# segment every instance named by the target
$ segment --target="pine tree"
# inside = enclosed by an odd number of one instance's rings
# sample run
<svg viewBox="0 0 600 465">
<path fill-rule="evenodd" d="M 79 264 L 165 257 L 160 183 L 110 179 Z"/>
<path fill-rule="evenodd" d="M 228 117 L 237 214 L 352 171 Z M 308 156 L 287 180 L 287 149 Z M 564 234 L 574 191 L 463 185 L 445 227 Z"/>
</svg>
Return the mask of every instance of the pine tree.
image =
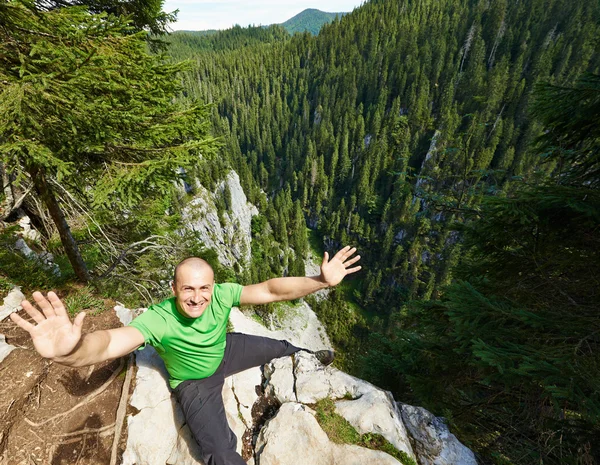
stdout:
<svg viewBox="0 0 600 465">
<path fill-rule="evenodd" d="M 172 101 L 181 88 L 177 75 L 187 67 L 183 64 L 165 64 L 160 56 L 149 55 L 146 50 L 145 33 L 132 34 L 126 19 L 105 14 L 93 15 L 81 8 L 63 8 L 41 13 L 19 2 L 3 3 L 0 13 L 6 21 L 0 32 L 0 80 L 2 84 L 0 100 L 0 156 L 6 170 L 22 181 L 33 183 L 37 194 L 44 202 L 57 228 L 72 266 L 80 280 L 89 281 L 89 274 L 72 234 L 57 196 L 57 191 L 64 187 L 78 192 L 96 208 L 129 209 L 145 197 L 164 194 L 170 189 L 180 167 L 192 173 L 201 156 L 207 159 L 215 149 L 214 139 L 207 136 L 207 121 L 204 107 L 198 106 L 181 107 Z"/>
</svg>

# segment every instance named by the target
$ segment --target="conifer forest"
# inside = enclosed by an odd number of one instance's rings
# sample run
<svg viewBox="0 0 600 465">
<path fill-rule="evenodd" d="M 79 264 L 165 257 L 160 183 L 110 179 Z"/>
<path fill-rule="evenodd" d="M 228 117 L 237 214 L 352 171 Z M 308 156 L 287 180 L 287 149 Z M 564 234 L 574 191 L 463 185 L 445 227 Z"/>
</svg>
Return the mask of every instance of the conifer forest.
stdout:
<svg viewBox="0 0 600 465">
<path fill-rule="evenodd" d="M 0 5 L 0 195 L 0 289 L 12 282 L 28 289 L 51 289 L 72 281 L 140 305 L 159 301 L 169 289 L 162 286 L 180 257 L 198 253 L 214 262 L 216 254 L 185 229 L 182 211 L 196 182 L 212 190 L 233 168 L 247 196 L 260 212 L 252 220 L 251 263 L 230 269 L 216 264 L 217 280 L 248 284 L 283 275 L 304 276 L 306 255 L 320 256 L 348 244 L 358 247 L 363 269 L 325 299 L 308 298 L 337 350 L 344 370 L 391 391 L 397 399 L 418 404 L 445 418 L 452 432 L 474 451 L 482 464 L 598 464 L 600 459 L 600 7 L 598 0 L 372 0 L 324 25 L 318 33 L 288 33 L 281 25 L 239 27 L 208 33 L 166 31 L 175 15 L 163 12 L 163 0 L 145 2 L 78 0 L 1 0 Z M 11 248 L 16 232 L 10 225 L 18 208 L 24 208 L 41 234 L 38 247 L 53 253 L 62 272 L 59 277 L 30 263 Z M 231 196 L 225 190 L 217 207 L 222 213 L 231 208 Z M 265 317 L 276 310 L 272 305 L 256 310 Z"/>
</svg>

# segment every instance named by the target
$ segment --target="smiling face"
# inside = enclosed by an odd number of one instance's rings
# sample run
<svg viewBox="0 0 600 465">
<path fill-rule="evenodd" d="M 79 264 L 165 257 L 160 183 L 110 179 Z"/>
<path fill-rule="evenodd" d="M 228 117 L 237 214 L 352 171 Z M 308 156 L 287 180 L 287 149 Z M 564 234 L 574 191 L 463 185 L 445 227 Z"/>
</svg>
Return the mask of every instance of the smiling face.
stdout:
<svg viewBox="0 0 600 465">
<path fill-rule="evenodd" d="M 184 316 L 190 318 L 196 318 L 200 317 L 209 305 L 212 295 L 214 284 L 214 274 L 212 268 L 205 261 L 198 258 L 192 258 L 184 261 L 178 266 L 175 275 L 175 279 L 172 285 L 172 289 L 175 297 L 178 311 Z"/>
</svg>

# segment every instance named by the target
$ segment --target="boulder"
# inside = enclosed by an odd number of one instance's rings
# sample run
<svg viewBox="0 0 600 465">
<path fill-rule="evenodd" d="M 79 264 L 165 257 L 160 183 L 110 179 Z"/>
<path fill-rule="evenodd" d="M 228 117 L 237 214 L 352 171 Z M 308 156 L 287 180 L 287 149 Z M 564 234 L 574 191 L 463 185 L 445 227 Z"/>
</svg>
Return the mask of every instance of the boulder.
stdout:
<svg viewBox="0 0 600 465">
<path fill-rule="evenodd" d="M 266 392 L 273 396 L 281 403 L 296 401 L 307 404 L 311 404 L 325 398 L 340 399 L 345 397 L 356 398 L 360 397 L 364 394 L 378 388 L 367 382 L 347 374 L 333 367 L 324 367 L 313 355 L 306 352 L 298 352 L 293 359 L 289 358 L 275 360 L 265 366 L 265 375 L 267 379 Z"/>
<path fill-rule="evenodd" d="M 7 343 L 6 343 L 4 335 L 0 334 L 0 362 L 2 362 L 15 348 L 15 347 Z"/>
<path fill-rule="evenodd" d="M 352 445 L 336 444 L 330 441 L 326 433 L 322 430 L 314 416 L 314 412 L 306 406 L 296 402 L 288 402 L 282 406 L 274 417 L 265 424 L 259 435 L 256 446 L 256 456 L 260 465 L 293 465 L 297 464 L 310 465 L 363 465 L 367 464 L 390 465 L 400 465 L 399 461 L 384 452 L 372 450 Z"/>
<path fill-rule="evenodd" d="M 391 393 L 379 389 L 375 389 L 354 400 L 340 400 L 335 403 L 337 413 L 346 419 L 360 434 L 371 433 L 379 434 L 389 441 L 395 448 L 408 454 L 411 458 L 416 459 L 406 429 Z"/>
<path fill-rule="evenodd" d="M 477 465 L 473 452 L 461 443 L 449 430 L 447 426 L 441 418 L 436 417 L 424 408 L 398 403 L 402 418 L 413 440 L 414 447 L 421 465 Z"/>
<path fill-rule="evenodd" d="M 4 320 L 7 316 L 14 312 L 22 309 L 21 305 L 20 305 L 23 300 L 25 300 L 25 295 L 21 291 L 19 287 L 14 287 L 3 300 L 3 304 L 0 308 L 0 321 Z"/>
</svg>

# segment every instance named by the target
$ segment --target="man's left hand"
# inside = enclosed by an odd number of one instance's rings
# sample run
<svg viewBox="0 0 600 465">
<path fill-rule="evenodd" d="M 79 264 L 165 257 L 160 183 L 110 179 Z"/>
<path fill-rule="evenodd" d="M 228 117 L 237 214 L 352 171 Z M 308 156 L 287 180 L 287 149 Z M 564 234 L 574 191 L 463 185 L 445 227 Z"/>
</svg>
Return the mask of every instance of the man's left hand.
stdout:
<svg viewBox="0 0 600 465">
<path fill-rule="evenodd" d="M 321 281 L 330 286 L 334 286 L 340 283 L 346 275 L 359 271 L 361 266 L 350 267 L 360 259 L 360 255 L 352 256 L 356 251 L 355 247 L 346 246 L 342 249 L 330 260 L 327 252 L 324 253 L 324 257 L 321 266 Z"/>
</svg>

